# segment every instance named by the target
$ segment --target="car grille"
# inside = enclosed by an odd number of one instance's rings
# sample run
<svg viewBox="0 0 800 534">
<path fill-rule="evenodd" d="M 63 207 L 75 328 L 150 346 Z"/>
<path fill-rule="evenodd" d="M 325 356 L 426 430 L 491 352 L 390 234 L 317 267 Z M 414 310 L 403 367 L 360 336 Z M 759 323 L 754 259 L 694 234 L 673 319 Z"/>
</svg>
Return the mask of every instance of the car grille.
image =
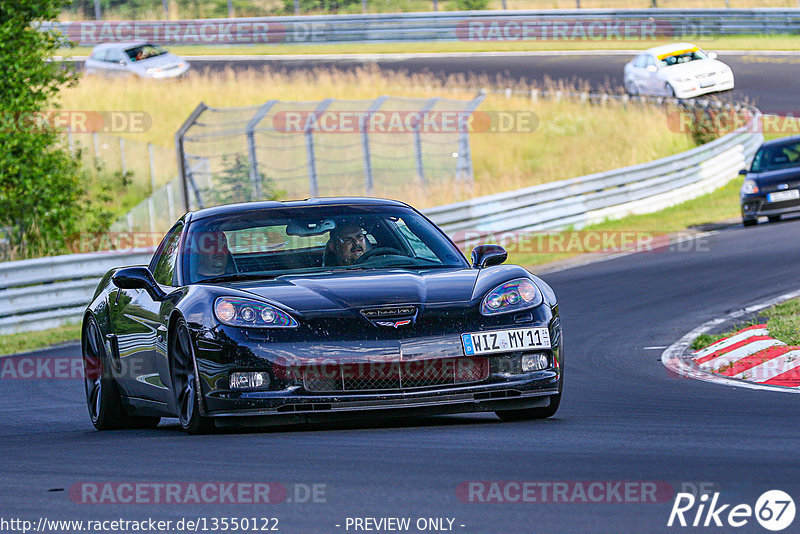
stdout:
<svg viewBox="0 0 800 534">
<path fill-rule="evenodd" d="M 327 392 L 392 390 L 396 391 L 420 388 L 479 382 L 489 378 L 489 361 L 485 358 L 463 358 L 457 358 L 369 363 L 354 363 L 330 365 L 322 367 L 308 367 L 300 369 L 304 387 L 308 392 Z"/>
</svg>

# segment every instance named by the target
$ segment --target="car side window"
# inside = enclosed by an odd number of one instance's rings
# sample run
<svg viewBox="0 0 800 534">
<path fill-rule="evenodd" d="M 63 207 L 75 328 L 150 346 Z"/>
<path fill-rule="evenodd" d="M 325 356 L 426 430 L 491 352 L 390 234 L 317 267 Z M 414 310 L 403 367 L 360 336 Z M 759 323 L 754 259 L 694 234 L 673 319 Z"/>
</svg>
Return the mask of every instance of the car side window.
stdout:
<svg viewBox="0 0 800 534">
<path fill-rule="evenodd" d="M 649 56 L 645 56 L 645 68 L 656 65 L 655 64 L 655 61 L 653 57 L 648 55 Z"/>
<path fill-rule="evenodd" d="M 103 49 L 95 51 L 91 54 L 91 59 L 98 61 L 106 61 L 107 50 L 106 49 Z"/>
<path fill-rule="evenodd" d="M 174 277 L 180 239 L 183 227 L 183 223 L 179 223 L 171 230 L 162 242 L 151 263 L 154 278 L 160 285 L 172 286 L 174 283 Z"/>
<path fill-rule="evenodd" d="M 112 49 L 107 51 L 106 57 L 105 61 L 113 63 L 118 63 L 126 59 L 124 53 L 119 50 Z"/>
<path fill-rule="evenodd" d="M 645 56 L 641 55 L 640 55 L 635 58 L 633 66 L 636 68 L 644 68 L 645 66 Z"/>
</svg>

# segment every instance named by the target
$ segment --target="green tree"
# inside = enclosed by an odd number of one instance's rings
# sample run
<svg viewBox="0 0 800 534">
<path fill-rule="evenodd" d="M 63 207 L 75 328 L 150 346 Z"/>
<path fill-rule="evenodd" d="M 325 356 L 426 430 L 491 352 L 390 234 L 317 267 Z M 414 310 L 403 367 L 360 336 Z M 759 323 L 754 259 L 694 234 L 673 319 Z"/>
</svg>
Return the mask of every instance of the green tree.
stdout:
<svg viewBox="0 0 800 534">
<path fill-rule="evenodd" d="M 250 164 L 247 156 L 240 154 L 224 156 L 222 163 L 226 168 L 214 176 L 214 185 L 208 188 L 204 188 L 201 192 L 205 201 L 209 205 L 218 205 L 253 201 L 253 185 L 250 174 Z M 276 200 L 286 194 L 282 191 L 277 190 L 272 180 L 268 177 L 261 175 L 261 198 L 255 200 Z"/>
<path fill-rule="evenodd" d="M 47 125 L 37 125 L 33 119 L 53 108 L 57 94 L 62 87 L 76 82 L 76 75 L 58 63 L 47 61 L 64 42 L 59 33 L 41 31 L 37 28 L 42 22 L 55 20 L 65 0 L 0 0 L 0 112 L 0 231 L 6 236 L 7 246 L 17 258 L 65 251 L 66 238 L 79 230 L 81 211 L 84 203 L 80 164 L 63 146 L 56 131 Z"/>
</svg>

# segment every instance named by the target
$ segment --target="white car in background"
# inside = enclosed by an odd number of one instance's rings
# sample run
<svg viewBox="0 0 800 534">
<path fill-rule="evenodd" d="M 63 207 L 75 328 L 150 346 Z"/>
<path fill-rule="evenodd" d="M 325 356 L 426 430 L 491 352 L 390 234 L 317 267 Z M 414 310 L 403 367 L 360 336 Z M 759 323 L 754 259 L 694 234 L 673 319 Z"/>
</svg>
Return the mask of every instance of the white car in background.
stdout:
<svg viewBox="0 0 800 534">
<path fill-rule="evenodd" d="M 95 46 L 90 56 L 86 61 L 84 67 L 87 74 L 104 74 L 114 76 L 126 76 L 134 75 L 140 78 L 162 79 L 167 78 L 175 78 L 186 74 L 190 67 L 188 63 L 182 58 L 169 52 L 158 45 L 142 42 L 130 42 L 126 43 L 106 43 Z"/>
<path fill-rule="evenodd" d="M 641 94 L 682 98 L 689 98 L 713 92 L 730 90 L 734 88 L 734 78 L 730 67 L 717 59 L 715 52 L 707 53 L 695 45 L 687 43 L 678 43 L 651 48 L 639 54 L 624 67 L 624 85 L 627 93 L 633 95 Z"/>
</svg>

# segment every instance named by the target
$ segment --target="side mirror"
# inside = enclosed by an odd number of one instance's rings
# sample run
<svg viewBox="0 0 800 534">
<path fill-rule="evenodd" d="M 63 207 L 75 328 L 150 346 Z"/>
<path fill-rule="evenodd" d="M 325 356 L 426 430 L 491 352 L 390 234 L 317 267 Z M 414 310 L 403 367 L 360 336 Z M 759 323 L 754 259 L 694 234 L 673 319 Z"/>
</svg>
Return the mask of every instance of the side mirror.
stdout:
<svg viewBox="0 0 800 534">
<path fill-rule="evenodd" d="M 125 66 L 128 63 L 124 60 L 120 60 L 118 61 L 119 65 Z"/>
<path fill-rule="evenodd" d="M 161 301 L 166 298 L 166 294 L 157 283 L 148 268 L 144 267 L 128 267 L 117 270 L 112 277 L 112 281 L 114 285 L 121 289 L 145 289 L 154 301 Z"/>
<path fill-rule="evenodd" d="M 744 176 L 748 174 L 748 169 L 742 169 L 738 171 L 738 174 Z"/>
<path fill-rule="evenodd" d="M 647 71 L 652 72 L 656 72 L 658 71 L 658 67 L 654 65 L 649 65 L 646 69 Z"/>
<path fill-rule="evenodd" d="M 502 264 L 508 257 L 507 251 L 502 246 L 489 244 L 487 245 L 479 245 L 474 248 L 471 253 L 472 265 L 473 268 L 482 268 Z"/>
<path fill-rule="evenodd" d="M 709 52 L 708 55 L 709 58 L 712 59 L 716 59 L 718 58 L 718 54 L 715 52 Z"/>
</svg>

